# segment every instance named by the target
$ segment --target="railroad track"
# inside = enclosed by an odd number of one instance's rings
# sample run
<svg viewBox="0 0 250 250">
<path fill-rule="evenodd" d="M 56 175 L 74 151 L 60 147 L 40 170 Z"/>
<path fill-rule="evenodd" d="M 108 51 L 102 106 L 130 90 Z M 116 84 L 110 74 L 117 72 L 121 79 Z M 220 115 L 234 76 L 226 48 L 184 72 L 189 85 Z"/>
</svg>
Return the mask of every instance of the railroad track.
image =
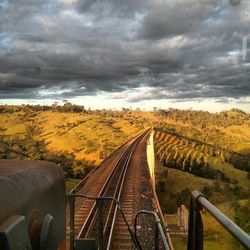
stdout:
<svg viewBox="0 0 250 250">
<path fill-rule="evenodd" d="M 134 177 L 133 173 L 134 169 L 130 167 L 130 162 L 133 157 L 134 152 L 139 143 L 144 137 L 148 135 L 149 129 L 122 146 L 116 151 L 116 155 L 109 158 L 113 160 L 104 168 L 98 168 L 85 179 L 74 189 L 74 193 L 81 195 L 87 195 L 93 197 L 109 197 L 113 199 L 106 200 L 102 203 L 103 235 L 103 249 L 132 249 L 133 245 L 132 236 L 128 229 L 128 226 L 132 225 L 133 215 L 133 207 L 135 199 L 134 184 Z M 98 214 L 100 210 L 98 206 L 100 203 L 96 202 L 95 200 L 83 198 L 77 198 L 75 209 L 75 234 L 77 239 L 89 238 L 98 240 Z M 118 200 L 123 210 L 126 221 L 118 209 L 118 205 L 114 200 Z"/>
</svg>

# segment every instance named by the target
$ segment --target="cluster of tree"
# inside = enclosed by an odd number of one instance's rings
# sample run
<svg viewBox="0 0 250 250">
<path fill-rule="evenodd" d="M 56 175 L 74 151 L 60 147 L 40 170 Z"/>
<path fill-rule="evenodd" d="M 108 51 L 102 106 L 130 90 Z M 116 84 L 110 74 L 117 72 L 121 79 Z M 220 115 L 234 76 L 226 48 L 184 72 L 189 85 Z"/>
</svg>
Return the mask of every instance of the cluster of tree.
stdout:
<svg viewBox="0 0 250 250">
<path fill-rule="evenodd" d="M 179 206 L 184 204 L 187 208 L 189 206 L 189 202 L 191 193 L 191 191 L 189 188 L 185 188 L 181 190 L 178 192 L 172 192 L 171 189 L 168 188 L 168 184 L 167 181 L 162 181 L 164 180 L 157 182 L 156 189 L 157 194 L 161 204 L 161 207 L 164 213 L 173 214 L 171 213 L 176 213 Z"/>
<path fill-rule="evenodd" d="M 26 115 L 32 112 L 49 111 L 64 113 L 82 113 L 96 115 L 100 115 L 103 117 L 121 118 L 130 121 L 131 123 L 140 124 L 143 122 L 149 122 L 144 118 L 142 122 L 142 120 L 138 121 L 134 116 L 134 111 L 130 109 L 123 108 L 121 111 L 109 109 L 94 110 L 88 109 L 81 105 L 77 105 L 73 104 L 66 100 L 63 100 L 63 105 L 61 105 L 57 102 L 54 102 L 51 106 L 45 105 L 28 105 L 30 104 L 24 105 L 0 105 L 0 114 L 2 113 L 6 113 L 25 112 L 25 116 Z"/>
<path fill-rule="evenodd" d="M 82 178 L 95 166 L 94 162 L 89 162 L 85 160 L 76 160 L 74 154 L 66 152 L 55 154 L 57 153 L 49 152 L 46 148 L 46 144 L 44 140 L 37 140 L 35 136 L 41 132 L 39 128 L 33 125 L 31 125 L 26 127 L 26 132 L 24 137 L 19 137 L 11 135 L 8 136 L 3 134 L 3 128 L 0 132 L 0 159 L 23 159 L 42 160 L 51 161 L 62 167 L 62 168 L 67 178 Z"/>
<path fill-rule="evenodd" d="M 0 113 L 11 113 L 23 111 L 25 112 L 29 112 L 33 111 L 35 112 L 44 111 L 48 111 L 50 110 L 59 112 L 74 113 L 85 113 L 89 111 L 90 110 L 86 110 L 84 106 L 72 104 L 66 100 L 64 100 L 64 104 L 62 105 L 60 105 L 56 102 L 51 105 L 52 106 L 44 105 L 18 105 L 16 106 L 0 105 Z"/>
<path fill-rule="evenodd" d="M 250 157 L 249 153 L 248 155 L 238 154 L 240 153 L 229 152 L 231 153 L 226 154 L 225 159 L 228 163 L 231 163 L 234 167 L 245 171 L 250 172 Z"/>
<path fill-rule="evenodd" d="M 235 212 L 234 219 L 235 223 L 241 227 L 246 233 L 250 234 L 250 220 L 249 216 L 250 212 L 250 201 L 249 199 L 239 203 L 241 202 L 237 202 L 236 206 L 235 207 Z"/>
<path fill-rule="evenodd" d="M 94 167 L 94 163 L 93 162 L 89 162 L 85 160 L 76 160 L 74 155 L 71 153 L 66 152 L 57 154 L 53 153 L 49 153 L 45 154 L 42 160 L 45 160 L 53 162 L 62 167 L 67 178 L 74 178 L 81 179 L 85 177 Z"/>
<path fill-rule="evenodd" d="M 212 185 L 208 185 L 204 186 L 201 192 L 207 199 L 214 204 L 230 201 L 228 200 L 233 201 L 232 205 L 236 212 L 235 217 L 235 221 L 238 225 L 242 225 L 245 230 L 249 230 L 249 220 L 246 219 L 249 214 L 249 201 L 245 200 L 244 199 L 245 203 L 241 204 L 237 200 L 242 199 L 249 196 L 249 192 L 246 191 L 241 187 L 236 184 L 233 185 L 228 183 L 223 182 L 223 186 L 219 179 L 215 179 Z M 168 182 L 168 176 L 156 182 L 156 188 L 157 194 L 161 204 L 162 209 L 166 213 L 176 213 L 178 207 L 183 204 L 187 207 L 189 207 L 190 198 L 191 190 L 187 187 L 177 192 L 173 192 L 169 187 Z"/>
<path fill-rule="evenodd" d="M 206 178 L 210 179 L 214 179 L 218 178 L 224 181 L 231 182 L 231 179 L 226 176 L 224 172 L 215 169 L 210 166 L 209 165 L 204 159 L 204 157 L 202 157 L 198 162 L 195 157 L 193 159 L 189 156 L 187 159 L 181 158 L 176 159 L 172 158 L 172 159 L 168 161 L 166 160 L 163 162 L 166 167 L 178 169 L 187 172 L 191 173 L 197 176 Z"/>
<path fill-rule="evenodd" d="M 56 102 L 52 104 L 51 109 L 53 111 L 69 113 L 86 113 L 87 111 L 84 106 L 80 105 L 77 105 L 73 104 L 66 100 L 64 100 L 64 105 L 58 105 L 58 103 Z"/>
<path fill-rule="evenodd" d="M 183 110 L 173 109 L 171 108 L 166 110 L 162 109 L 155 109 L 155 113 L 159 114 L 161 116 L 167 117 L 177 122 L 189 123 L 190 124 L 196 127 L 202 128 L 203 129 L 211 125 L 216 126 L 222 127 L 226 127 L 236 125 L 241 125 L 243 124 L 250 125 L 250 115 L 238 109 L 230 109 L 232 110 L 213 114 L 205 111 Z"/>
<path fill-rule="evenodd" d="M 11 113 L 20 112 L 22 111 L 28 113 L 32 111 L 36 112 L 43 111 L 47 111 L 51 109 L 51 106 L 45 105 L 26 105 L 22 104 L 24 105 L 0 105 L 0 114 L 3 113 Z"/>
<path fill-rule="evenodd" d="M 38 127 L 30 125 L 26 126 L 26 131 L 24 136 L 9 135 L 5 135 L 4 132 L 5 129 L 1 129 L 0 138 L 1 142 L 0 147 L 0 158 L 9 159 L 16 159 L 14 158 L 21 159 L 23 158 L 28 159 L 41 159 L 44 152 L 45 147 L 45 143 L 44 141 L 40 141 L 35 139 L 35 136 L 41 132 L 41 131 Z"/>
<path fill-rule="evenodd" d="M 213 185 L 207 186 L 209 185 L 204 186 L 202 190 L 201 191 L 203 195 L 213 203 L 220 203 L 225 202 L 229 200 L 233 201 L 237 201 L 241 199 L 244 199 L 249 196 L 249 192 L 245 190 L 240 186 L 236 184 L 223 183 L 223 186 L 219 179 L 215 179 L 217 180 L 214 180 Z M 234 206 L 237 204 L 231 204 Z M 223 197 L 221 196 L 223 193 Z"/>
</svg>

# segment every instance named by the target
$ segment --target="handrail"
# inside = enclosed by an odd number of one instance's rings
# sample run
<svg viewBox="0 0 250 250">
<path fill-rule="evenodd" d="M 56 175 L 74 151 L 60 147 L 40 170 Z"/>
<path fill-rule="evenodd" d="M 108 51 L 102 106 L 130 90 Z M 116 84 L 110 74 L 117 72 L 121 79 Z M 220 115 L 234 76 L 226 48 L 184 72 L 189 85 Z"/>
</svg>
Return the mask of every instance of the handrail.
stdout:
<svg viewBox="0 0 250 250">
<path fill-rule="evenodd" d="M 138 240 L 134 232 L 132 231 L 126 218 L 123 210 L 120 204 L 120 202 L 112 197 L 95 197 L 87 195 L 74 193 L 72 193 L 67 195 L 70 201 L 71 206 L 70 210 L 74 211 L 74 201 L 76 197 L 81 198 L 93 200 L 100 204 L 99 209 L 103 207 L 102 204 L 102 202 L 107 201 L 112 201 L 116 203 L 117 205 L 117 207 L 120 211 L 122 215 L 122 217 L 125 223 L 130 234 L 132 240 L 136 249 L 142 250 L 142 249 Z M 99 230 L 99 245 L 103 245 L 103 230 L 101 233 Z M 70 221 L 74 221 L 74 213 L 71 213 L 71 216 Z M 69 244 L 73 247 L 70 249 L 74 249 L 74 241 Z M 71 227 L 72 225 L 71 223 L 70 230 L 70 231 L 74 231 L 74 225 L 72 229 Z M 99 229 L 104 227 L 101 225 L 100 225 L 99 225 Z M 100 220 L 102 221 L 102 218 L 99 218 L 99 222 L 100 224 L 103 222 L 100 223 Z M 99 213 L 101 212 L 100 210 Z"/>
<path fill-rule="evenodd" d="M 155 231 L 155 250 L 159 250 L 159 231 L 163 242 L 164 248 L 166 250 L 170 250 L 166 237 L 166 235 L 164 233 L 163 228 L 161 224 L 161 221 L 156 212 L 152 211 L 144 210 L 140 210 L 136 215 L 134 221 L 134 230 L 136 238 L 138 238 L 137 235 L 137 220 L 139 215 L 142 214 L 153 215 L 155 219 L 156 224 Z"/>
<path fill-rule="evenodd" d="M 250 249 L 250 236 L 245 232 L 231 220 L 226 216 L 211 203 L 203 196 L 204 195 L 195 189 L 192 193 L 191 197 L 189 213 L 189 223 L 188 246 L 188 250 L 194 250 L 203 249 L 203 224 L 200 212 L 203 208 L 207 210 L 225 229 L 247 249 Z"/>
</svg>

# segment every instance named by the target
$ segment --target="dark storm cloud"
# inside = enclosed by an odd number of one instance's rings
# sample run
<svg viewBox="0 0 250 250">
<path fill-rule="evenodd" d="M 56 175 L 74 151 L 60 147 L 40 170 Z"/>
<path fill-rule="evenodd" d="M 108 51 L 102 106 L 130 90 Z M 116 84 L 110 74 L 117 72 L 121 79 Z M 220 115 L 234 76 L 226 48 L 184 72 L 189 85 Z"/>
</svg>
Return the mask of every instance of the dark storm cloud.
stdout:
<svg viewBox="0 0 250 250">
<path fill-rule="evenodd" d="M 126 101 L 135 102 L 142 100 L 164 99 L 217 98 L 222 101 L 230 97 L 238 98 L 250 95 L 250 66 L 249 49 L 243 61 L 242 52 L 242 38 L 249 36 L 250 19 L 247 14 L 250 10 L 250 5 L 247 1 L 236 4 L 232 1 L 203 0 L 199 1 L 189 0 L 164 1 L 160 0 L 88 0 L 82 1 L 56 0 L 52 1 L 6 0 L 0 6 L 0 98 L 42 99 L 47 98 L 68 98 L 87 95 L 95 95 L 100 92 L 119 92 L 141 88 L 150 89 L 150 93 L 135 97 L 128 97 Z"/>
<path fill-rule="evenodd" d="M 176 35 L 187 33 L 196 29 L 200 25 L 202 16 L 206 12 L 207 6 L 198 1 L 188 0 L 190 1 L 170 1 L 166 4 L 160 1 L 151 9 L 145 17 L 142 25 L 139 30 L 138 34 L 140 38 L 151 39 L 153 40 Z"/>
<path fill-rule="evenodd" d="M 85 0 L 81 1 L 77 1 L 76 5 L 76 9 L 81 13 L 85 13 L 92 12 L 97 13 L 96 18 L 107 16 L 106 17 L 111 15 L 114 16 L 126 17 L 129 18 L 134 17 L 135 13 L 140 13 L 146 10 L 150 1 L 148 0 L 95 0 Z"/>
</svg>

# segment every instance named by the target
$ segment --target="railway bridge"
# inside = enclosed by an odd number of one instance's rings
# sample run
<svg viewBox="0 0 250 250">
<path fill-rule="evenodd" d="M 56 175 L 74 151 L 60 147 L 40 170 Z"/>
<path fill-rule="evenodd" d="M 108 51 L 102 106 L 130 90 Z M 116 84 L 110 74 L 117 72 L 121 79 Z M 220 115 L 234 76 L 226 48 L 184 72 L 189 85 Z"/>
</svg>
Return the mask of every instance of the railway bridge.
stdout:
<svg viewBox="0 0 250 250">
<path fill-rule="evenodd" d="M 91 172 L 65 197 L 65 183 L 63 174 L 60 168 L 54 164 L 45 162 L 5 160 L 0 161 L 0 200 L 1 204 L 0 219 L 0 250 L 28 249 L 51 250 L 58 249 L 62 250 L 99 249 L 173 249 L 171 239 L 166 230 L 166 224 L 155 191 L 153 129 L 147 129 L 118 148 L 99 166 Z M 217 209 L 197 191 L 193 191 L 189 210 L 188 237 L 188 250 L 194 250 L 203 249 L 203 228 L 200 210 L 205 208 L 214 217 L 241 243 L 250 250 L 250 237 Z"/>
</svg>

